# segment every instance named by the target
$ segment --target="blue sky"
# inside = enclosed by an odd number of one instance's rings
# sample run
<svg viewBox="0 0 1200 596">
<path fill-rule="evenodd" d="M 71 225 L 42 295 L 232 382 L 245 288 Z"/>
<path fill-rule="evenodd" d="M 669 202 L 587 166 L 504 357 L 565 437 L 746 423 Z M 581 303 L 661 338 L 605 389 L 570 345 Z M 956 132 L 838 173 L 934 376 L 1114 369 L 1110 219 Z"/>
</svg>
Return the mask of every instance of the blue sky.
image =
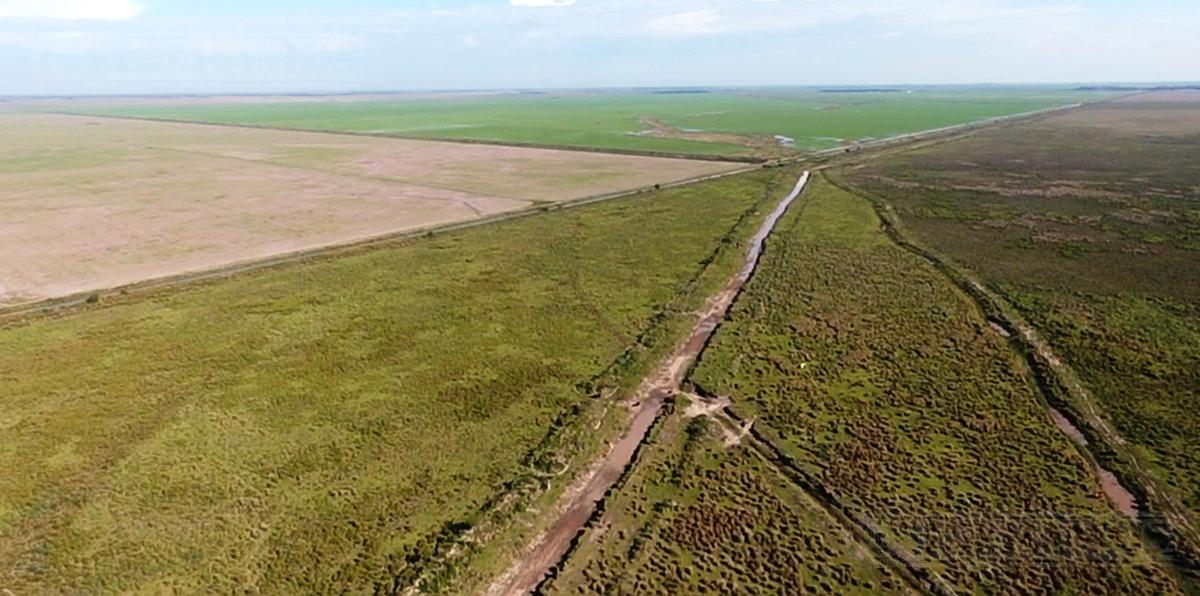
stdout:
<svg viewBox="0 0 1200 596">
<path fill-rule="evenodd" d="M 1169 81 L 1200 80 L 1200 0 L 338 0 L 0 0 L 0 95 L 208 92 L 263 92 L 410 89 L 696 85 L 768 85 L 1017 82 Z"/>
</svg>

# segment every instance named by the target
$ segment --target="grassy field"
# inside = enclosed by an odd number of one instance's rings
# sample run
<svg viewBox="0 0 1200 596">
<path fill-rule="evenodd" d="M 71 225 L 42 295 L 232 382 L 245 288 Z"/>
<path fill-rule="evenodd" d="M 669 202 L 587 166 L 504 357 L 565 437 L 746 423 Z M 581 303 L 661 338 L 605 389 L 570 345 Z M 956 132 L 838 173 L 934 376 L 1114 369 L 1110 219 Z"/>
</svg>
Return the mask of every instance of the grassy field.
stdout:
<svg viewBox="0 0 1200 596">
<path fill-rule="evenodd" d="M 668 349 L 697 306 L 740 265 L 739 245 L 794 179 L 788 170 L 765 170 L 728 179 L 427 238 L 333 259 L 269 270 L 141 298 L 121 298 L 74 313 L 10 324 L 0 335 L 0 587 L 20 593 L 140 591 L 223 592 L 389 591 L 415 582 L 447 555 L 449 541 L 476 527 L 492 506 L 523 503 L 515 487 L 539 486 L 573 454 L 595 448 L 603 433 L 576 433 L 570 445 L 555 445 L 574 413 L 603 405 L 602 396 L 639 378 L 646 360 Z M 476 579 L 466 561 L 436 577 L 443 583 L 453 574 Z"/>
<path fill-rule="evenodd" d="M 1179 589 L 1140 541 L 1134 524 L 1109 504 L 1087 460 L 1054 425 L 1016 354 L 949 280 L 923 260 L 893 244 L 882 231 L 870 203 L 817 178 L 800 209 L 793 209 L 769 242 L 763 262 L 691 378 L 704 393 L 732 397 L 734 411 L 757 420 L 757 427 L 856 517 L 882 530 L 888 542 L 953 588 L 961 591 L 1132 592 L 1171 592 Z"/>
<path fill-rule="evenodd" d="M 841 529 L 823 511 L 746 445 L 726 445 L 714 422 L 705 417 L 687 419 L 678 413 L 665 420 L 643 451 L 633 472 L 607 505 L 604 528 L 585 541 L 546 592 L 553 594 L 760 593 L 797 594 L 815 591 L 826 593 L 903 593 L 907 586 Z"/>
<path fill-rule="evenodd" d="M 1073 112 L 1039 122 L 987 131 L 967 139 L 916 151 L 843 173 L 849 182 L 894 204 L 902 220 L 922 241 L 979 274 L 1013 303 L 1048 339 L 1058 355 L 1075 368 L 1116 427 L 1200 521 L 1200 420 L 1194 408 L 1200 401 L 1200 187 L 1200 93 L 1187 102 L 1173 95 L 1169 103 L 1151 95 Z"/>
<path fill-rule="evenodd" d="M 754 153 L 779 144 L 774 135 L 790 137 L 799 150 L 830 148 L 850 141 L 886 137 L 1095 99 L 1103 95 L 1051 89 L 1028 88 L 1007 90 L 922 90 L 911 93 L 827 93 L 788 89 L 773 89 L 692 93 L 587 93 L 533 94 L 350 101 L 293 101 L 273 104 L 260 101 L 228 103 L 210 102 L 182 106 L 179 99 L 162 106 L 146 103 L 89 109 L 100 114 L 388 134 L 426 138 L 465 139 L 708 155 Z"/>
<path fill-rule="evenodd" d="M 737 164 L 507 147 L 471 145 L 309 133 L 38 114 L 2 114 L 0 133 L 7 141 L 0 153 L 0 209 L 6 214 L 0 226 L 0 305 L 109 287 L 283 253 L 523 209 L 540 202 L 557 202 L 675 181 L 733 169 Z"/>
</svg>

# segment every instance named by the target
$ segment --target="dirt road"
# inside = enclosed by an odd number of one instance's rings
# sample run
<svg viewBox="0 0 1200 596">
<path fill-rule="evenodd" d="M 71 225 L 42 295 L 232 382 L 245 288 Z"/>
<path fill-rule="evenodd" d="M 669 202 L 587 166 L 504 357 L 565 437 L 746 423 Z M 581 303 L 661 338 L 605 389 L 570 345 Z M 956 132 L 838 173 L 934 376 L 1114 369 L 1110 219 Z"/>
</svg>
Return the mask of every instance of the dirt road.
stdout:
<svg viewBox="0 0 1200 596">
<path fill-rule="evenodd" d="M 556 511 L 557 519 L 547 532 L 538 538 L 530 550 L 489 587 L 488 594 L 526 594 L 535 589 L 569 552 L 574 541 L 583 531 L 606 494 L 633 461 L 638 449 L 660 412 L 666 399 L 678 393 L 680 383 L 720 323 L 724 320 L 729 308 L 757 267 L 767 237 L 795 199 L 801 194 L 810 177 L 806 170 L 792 190 L 767 217 L 751 241 L 743 266 L 721 291 L 710 298 L 688 337 L 651 375 L 644 379 L 636 392 L 627 402 L 630 413 L 628 430 L 600 461 L 595 464 L 569 488 Z"/>
</svg>

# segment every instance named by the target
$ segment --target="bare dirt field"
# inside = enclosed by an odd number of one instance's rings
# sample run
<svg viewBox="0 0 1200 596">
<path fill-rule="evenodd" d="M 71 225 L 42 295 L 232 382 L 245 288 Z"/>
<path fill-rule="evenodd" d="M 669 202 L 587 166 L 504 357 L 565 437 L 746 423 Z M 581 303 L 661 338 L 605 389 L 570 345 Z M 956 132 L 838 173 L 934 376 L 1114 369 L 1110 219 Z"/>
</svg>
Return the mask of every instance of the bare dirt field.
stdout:
<svg viewBox="0 0 1200 596">
<path fill-rule="evenodd" d="M 1047 121 L 1051 125 L 1088 128 L 1098 131 L 1102 130 L 1120 134 L 1148 136 L 1184 137 L 1200 134 L 1200 100 L 1192 103 L 1182 102 L 1171 102 L 1155 103 L 1155 109 L 1142 109 L 1152 102 L 1117 104 L 1111 104 L 1057 115 Z"/>
<path fill-rule="evenodd" d="M 40 114 L 0 114 L 0 213 L 0 304 L 17 303 L 120 285 L 238 262 L 519 209 L 540 201 L 561 201 L 690 178 L 732 169 L 738 164 L 309 133 Z"/>
<path fill-rule="evenodd" d="M 1175 90 L 1164 90 L 1132 95 L 1115 100 L 1114 103 L 1200 103 L 1200 90 L 1188 89 L 1179 89 Z"/>
</svg>

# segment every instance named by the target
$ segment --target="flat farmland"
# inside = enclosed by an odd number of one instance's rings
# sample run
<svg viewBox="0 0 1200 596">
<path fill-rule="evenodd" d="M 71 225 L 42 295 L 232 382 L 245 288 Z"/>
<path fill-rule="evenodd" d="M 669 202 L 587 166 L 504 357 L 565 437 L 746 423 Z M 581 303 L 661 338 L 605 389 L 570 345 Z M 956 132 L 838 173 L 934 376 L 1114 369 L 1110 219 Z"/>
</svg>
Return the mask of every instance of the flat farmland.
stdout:
<svg viewBox="0 0 1200 596">
<path fill-rule="evenodd" d="M 905 134 L 1102 98 L 1105 94 L 1050 88 L 1028 87 L 996 90 L 950 89 L 892 90 L 886 93 L 826 92 L 810 89 L 695 90 L 687 93 L 624 92 L 570 92 L 525 94 L 384 96 L 328 98 L 234 98 L 150 100 L 100 106 L 77 102 L 58 105 L 60 109 L 120 116 L 352 132 L 422 138 L 453 139 L 706 155 L 774 155 L 829 148 L 852 142 Z"/>
<path fill-rule="evenodd" d="M 471 219 L 533 206 L 665 183 L 731 170 L 738 164 L 536 149 L 487 146 L 43 114 L 0 113 L 0 133 L 6 141 L 0 151 L 0 207 L 5 216 L 0 226 L 0 303 L 18 303 L 104 288 L 312 248 Z"/>
<path fill-rule="evenodd" d="M 17 594 L 63 593 L 396 592 L 434 575 L 451 592 L 466 593 L 451 573 L 434 573 L 451 550 L 462 554 L 480 546 L 482 534 L 454 541 L 485 523 L 498 502 L 520 513 L 528 497 L 567 466 L 574 470 L 606 437 L 590 416 L 640 377 L 693 321 L 692 313 L 738 269 L 746 241 L 796 177 L 787 169 L 772 169 L 526 218 L 516 219 L 199 284 L 120 297 L 61 315 L 11 323 L 0 331 L 0 584 Z M 458 577 L 487 578 L 487 558 L 475 557 L 453 567 Z"/>
</svg>

